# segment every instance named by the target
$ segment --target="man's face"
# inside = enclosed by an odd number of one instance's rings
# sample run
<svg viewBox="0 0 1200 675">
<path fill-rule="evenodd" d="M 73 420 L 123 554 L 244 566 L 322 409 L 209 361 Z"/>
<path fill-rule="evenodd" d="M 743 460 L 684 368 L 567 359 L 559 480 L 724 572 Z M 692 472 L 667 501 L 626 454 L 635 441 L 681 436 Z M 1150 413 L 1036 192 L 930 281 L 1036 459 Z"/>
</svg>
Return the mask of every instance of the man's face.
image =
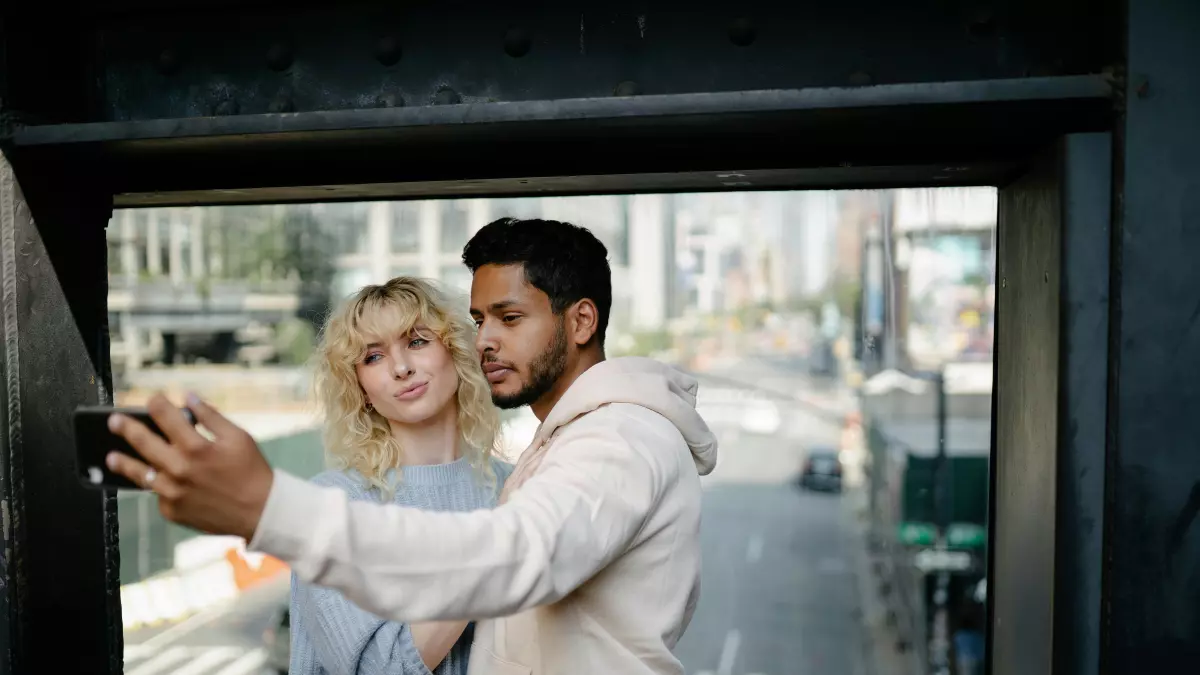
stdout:
<svg viewBox="0 0 1200 675">
<path fill-rule="evenodd" d="M 532 404 L 550 391 L 566 370 L 568 363 L 568 341 L 563 317 L 554 313 L 548 296 L 528 283 L 522 265 L 485 265 L 475 271 L 471 291 L 471 313 L 479 329 L 476 342 L 482 365 L 490 384 L 493 402 L 500 408 L 508 409 Z"/>
</svg>

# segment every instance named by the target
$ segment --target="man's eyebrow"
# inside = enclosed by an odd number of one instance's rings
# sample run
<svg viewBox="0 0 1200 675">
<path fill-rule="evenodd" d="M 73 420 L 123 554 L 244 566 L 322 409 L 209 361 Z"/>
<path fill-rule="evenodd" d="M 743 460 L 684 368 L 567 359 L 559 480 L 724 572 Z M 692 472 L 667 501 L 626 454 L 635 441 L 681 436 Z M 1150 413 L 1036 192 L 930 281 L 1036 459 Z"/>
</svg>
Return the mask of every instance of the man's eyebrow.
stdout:
<svg viewBox="0 0 1200 675">
<path fill-rule="evenodd" d="M 488 305 L 487 310 L 491 312 L 498 312 L 520 305 L 520 302 L 514 299 L 507 299 L 495 302 Z M 473 307 L 469 309 L 472 315 L 478 315 L 483 313 L 483 311 L 477 308 Z"/>
</svg>

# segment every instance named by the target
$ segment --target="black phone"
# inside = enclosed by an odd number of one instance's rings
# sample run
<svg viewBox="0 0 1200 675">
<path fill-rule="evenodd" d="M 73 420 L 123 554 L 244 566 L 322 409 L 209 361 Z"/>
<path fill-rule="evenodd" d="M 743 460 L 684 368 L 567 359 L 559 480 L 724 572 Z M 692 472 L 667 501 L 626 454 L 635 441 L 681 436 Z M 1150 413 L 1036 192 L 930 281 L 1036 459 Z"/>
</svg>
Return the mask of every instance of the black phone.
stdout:
<svg viewBox="0 0 1200 675">
<path fill-rule="evenodd" d="M 115 450 L 145 462 L 144 458 L 123 438 L 113 433 L 108 427 L 108 419 L 112 414 L 119 413 L 137 420 L 159 435 L 166 437 L 145 408 L 120 408 L 108 406 L 81 406 L 74 411 L 74 429 L 76 452 L 76 470 L 78 478 L 84 486 L 95 489 L 108 490 L 118 489 L 129 490 L 144 490 L 141 486 L 108 469 L 105 460 L 108 453 Z M 190 410 L 183 409 L 191 424 L 195 425 L 195 419 Z"/>
</svg>

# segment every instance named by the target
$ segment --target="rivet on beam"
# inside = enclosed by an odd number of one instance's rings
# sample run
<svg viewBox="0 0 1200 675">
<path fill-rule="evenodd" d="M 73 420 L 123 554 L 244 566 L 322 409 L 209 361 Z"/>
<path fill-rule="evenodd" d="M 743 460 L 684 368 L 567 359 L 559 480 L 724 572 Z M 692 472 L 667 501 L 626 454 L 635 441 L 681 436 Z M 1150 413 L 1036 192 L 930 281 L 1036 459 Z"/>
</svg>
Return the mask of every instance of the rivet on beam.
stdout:
<svg viewBox="0 0 1200 675">
<path fill-rule="evenodd" d="M 406 103 L 402 95 L 394 92 L 390 92 L 385 94 L 381 94 L 375 98 L 375 107 L 380 108 L 405 107 Z"/>
<path fill-rule="evenodd" d="M 978 39 L 985 39 L 994 37 L 997 32 L 997 23 L 994 15 L 991 10 L 985 9 L 976 12 L 968 23 L 968 32 L 971 37 Z"/>
<path fill-rule="evenodd" d="M 859 87 L 860 86 L 868 86 L 872 84 L 873 78 L 866 71 L 858 70 L 849 75 L 848 81 L 851 86 Z"/>
<path fill-rule="evenodd" d="M 374 50 L 374 57 L 380 64 L 386 67 L 394 65 L 401 60 L 403 52 L 400 42 L 395 36 L 388 35 L 380 38 L 376 43 Z"/>
<path fill-rule="evenodd" d="M 455 90 L 448 86 L 443 86 L 438 88 L 434 95 L 433 100 L 433 105 L 449 105 L 458 104 L 462 102 L 461 96 Z"/>
<path fill-rule="evenodd" d="M 165 48 L 160 52 L 157 62 L 157 67 L 160 74 L 169 76 L 175 74 L 181 69 L 182 63 L 182 58 L 178 52 L 172 48 Z"/>
<path fill-rule="evenodd" d="M 754 24 L 747 18 L 742 17 L 735 20 L 730 26 L 728 32 L 729 39 L 735 46 L 744 47 L 748 46 L 754 42 L 757 34 L 757 30 Z"/>
<path fill-rule="evenodd" d="M 516 58 L 520 58 L 524 56 L 530 51 L 532 44 L 532 40 L 530 36 L 524 29 L 514 26 L 509 28 L 506 32 L 504 38 L 504 51 L 511 57 Z"/>
<path fill-rule="evenodd" d="M 284 42 L 275 42 L 268 50 L 266 58 L 267 64 L 270 69 L 277 72 L 281 72 L 287 70 L 292 64 L 294 60 L 294 55 L 291 46 Z"/>
<path fill-rule="evenodd" d="M 639 95 L 642 92 L 640 87 L 635 81 L 623 81 L 618 84 L 614 90 L 613 95 L 617 97 L 627 97 Z"/>
</svg>

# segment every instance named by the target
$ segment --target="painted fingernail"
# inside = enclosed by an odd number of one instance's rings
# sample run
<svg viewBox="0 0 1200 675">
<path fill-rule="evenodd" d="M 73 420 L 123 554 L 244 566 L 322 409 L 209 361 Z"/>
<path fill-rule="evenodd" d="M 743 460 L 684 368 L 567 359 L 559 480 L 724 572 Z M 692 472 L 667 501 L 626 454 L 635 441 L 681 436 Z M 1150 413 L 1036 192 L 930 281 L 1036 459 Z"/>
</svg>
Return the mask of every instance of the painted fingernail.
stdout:
<svg viewBox="0 0 1200 675">
<path fill-rule="evenodd" d="M 189 392 L 186 396 L 186 401 L 189 406 L 195 406 L 201 403 L 199 396 L 193 392 Z"/>
<path fill-rule="evenodd" d="M 106 464 L 110 470 L 115 470 L 118 462 L 117 452 L 111 450 L 106 456 L 105 460 Z"/>
<path fill-rule="evenodd" d="M 109 415 L 108 422 L 108 426 L 111 432 L 118 432 L 121 424 L 121 420 L 119 415 Z"/>
</svg>

